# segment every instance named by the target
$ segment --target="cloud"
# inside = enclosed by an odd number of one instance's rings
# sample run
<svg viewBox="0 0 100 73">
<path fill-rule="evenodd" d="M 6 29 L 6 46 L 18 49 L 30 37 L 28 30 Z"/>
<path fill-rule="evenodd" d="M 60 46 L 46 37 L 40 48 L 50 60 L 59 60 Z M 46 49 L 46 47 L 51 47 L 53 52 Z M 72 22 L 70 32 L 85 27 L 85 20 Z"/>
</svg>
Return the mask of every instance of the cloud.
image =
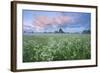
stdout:
<svg viewBox="0 0 100 73">
<path fill-rule="evenodd" d="M 65 23 L 69 23 L 71 20 L 71 18 L 67 16 L 57 16 L 59 17 L 54 17 L 53 20 L 55 24 L 62 25 Z"/>
<path fill-rule="evenodd" d="M 32 24 L 35 26 L 37 32 L 40 31 L 44 30 L 46 27 L 51 26 L 55 26 L 53 25 L 58 26 L 70 23 L 71 21 L 72 23 L 72 18 L 68 16 L 59 15 L 59 16 L 50 17 L 48 16 L 37 16 L 33 22 Z"/>
</svg>

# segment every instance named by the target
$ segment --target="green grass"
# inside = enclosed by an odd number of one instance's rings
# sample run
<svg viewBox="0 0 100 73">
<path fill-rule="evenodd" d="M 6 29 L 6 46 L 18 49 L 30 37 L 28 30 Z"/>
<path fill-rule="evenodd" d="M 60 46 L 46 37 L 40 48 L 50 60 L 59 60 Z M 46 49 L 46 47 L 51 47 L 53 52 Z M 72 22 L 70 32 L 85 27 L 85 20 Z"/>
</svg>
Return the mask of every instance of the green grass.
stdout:
<svg viewBox="0 0 100 73">
<path fill-rule="evenodd" d="M 90 59 L 91 57 L 91 47 L 90 40 L 91 42 L 90 35 L 91 34 L 46 34 L 42 35 L 43 34 L 39 35 L 33 35 L 27 36 L 29 35 L 23 35 L 23 62 L 32 62 L 47 61 L 54 61 L 69 60 L 75 60 Z"/>
</svg>

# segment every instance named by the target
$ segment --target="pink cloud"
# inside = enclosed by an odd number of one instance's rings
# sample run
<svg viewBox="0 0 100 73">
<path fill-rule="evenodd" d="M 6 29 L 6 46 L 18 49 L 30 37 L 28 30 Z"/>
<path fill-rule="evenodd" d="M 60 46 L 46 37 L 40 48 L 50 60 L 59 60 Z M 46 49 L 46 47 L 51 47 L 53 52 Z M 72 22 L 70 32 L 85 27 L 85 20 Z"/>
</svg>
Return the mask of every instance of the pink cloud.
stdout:
<svg viewBox="0 0 100 73">
<path fill-rule="evenodd" d="M 65 16 L 57 16 L 59 17 L 54 17 L 53 20 L 55 24 L 62 25 L 65 23 L 69 23 L 71 21 L 71 17 Z"/>
<path fill-rule="evenodd" d="M 64 16 L 60 15 L 59 16 L 53 17 L 51 18 L 47 16 L 38 16 L 35 20 L 34 22 L 33 20 L 33 24 L 34 24 L 37 31 L 41 31 L 42 30 L 49 25 L 51 26 L 56 25 L 63 25 L 65 23 L 70 23 L 72 20 L 72 18 L 68 16 Z"/>
</svg>

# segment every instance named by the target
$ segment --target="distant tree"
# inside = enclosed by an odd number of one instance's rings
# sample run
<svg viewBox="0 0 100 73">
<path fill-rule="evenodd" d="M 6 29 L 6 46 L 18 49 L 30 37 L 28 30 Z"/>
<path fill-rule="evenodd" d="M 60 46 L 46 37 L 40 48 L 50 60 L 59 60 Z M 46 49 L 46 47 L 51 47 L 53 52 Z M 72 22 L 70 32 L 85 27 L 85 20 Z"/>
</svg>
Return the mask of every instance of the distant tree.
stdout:
<svg viewBox="0 0 100 73">
<path fill-rule="evenodd" d="M 34 31 L 30 32 L 33 33 L 34 33 Z"/>
<path fill-rule="evenodd" d="M 26 33 L 26 31 L 23 32 Z"/>
<path fill-rule="evenodd" d="M 58 31 L 54 31 L 54 33 L 58 33 Z"/>
<path fill-rule="evenodd" d="M 64 32 L 60 27 L 59 32 L 60 33 L 64 33 Z"/>
<path fill-rule="evenodd" d="M 48 32 L 44 32 L 42 33 L 46 33 Z"/>
<path fill-rule="evenodd" d="M 85 30 L 81 33 L 88 34 L 92 33 L 91 32 L 90 30 Z"/>
</svg>

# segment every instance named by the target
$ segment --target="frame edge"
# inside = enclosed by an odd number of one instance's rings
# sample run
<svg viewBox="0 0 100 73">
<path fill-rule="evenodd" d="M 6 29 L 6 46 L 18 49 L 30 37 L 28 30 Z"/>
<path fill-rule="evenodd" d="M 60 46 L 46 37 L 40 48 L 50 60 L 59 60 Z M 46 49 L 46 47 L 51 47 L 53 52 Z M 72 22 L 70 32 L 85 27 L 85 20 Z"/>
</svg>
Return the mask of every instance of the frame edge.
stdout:
<svg viewBox="0 0 100 73">
<path fill-rule="evenodd" d="M 12 1 L 12 2 L 24 4 L 31 4 L 35 3 L 33 4 L 44 5 L 48 5 L 53 6 L 51 5 L 56 6 L 66 6 L 71 7 L 69 6 L 74 7 L 79 7 L 92 8 L 96 8 L 98 6 L 90 5 L 85 5 L 73 4 L 68 4 L 58 3 L 54 3 L 44 2 L 40 2 L 28 1 Z"/>
<path fill-rule="evenodd" d="M 16 2 L 12 1 L 11 2 L 11 71 L 15 72 L 16 70 Z"/>
</svg>

